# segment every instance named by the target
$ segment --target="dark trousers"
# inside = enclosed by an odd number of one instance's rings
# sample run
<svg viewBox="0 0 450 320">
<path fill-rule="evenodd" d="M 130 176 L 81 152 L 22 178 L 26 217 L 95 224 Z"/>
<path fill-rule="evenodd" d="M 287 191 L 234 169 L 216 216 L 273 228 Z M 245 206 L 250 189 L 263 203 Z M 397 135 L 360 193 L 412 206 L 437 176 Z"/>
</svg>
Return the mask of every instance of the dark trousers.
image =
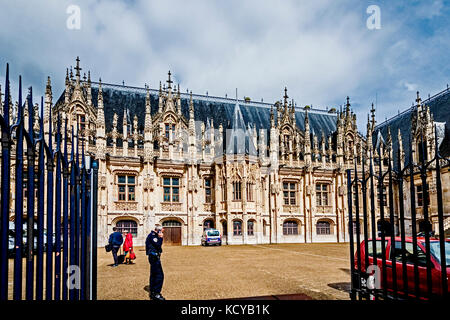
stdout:
<svg viewBox="0 0 450 320">
<path fill-rule="evenodd" d="M 149 254 L 150 272 L 149 285 L 150 289 L 150 293 L 156 293 L 154 294 L 160 293 L 162 288 L 164 279 L 164 275 L 160 259 L 159 257 L 155 257 Z"/>
<path fill-rule="evenodd" d="M 111 250 L 114 260 L 114 264 L 117 265 L 118 265 L 118 258 L 117 254 L 120 248 L 120 246 L 113 245 Z"/>
</svg>

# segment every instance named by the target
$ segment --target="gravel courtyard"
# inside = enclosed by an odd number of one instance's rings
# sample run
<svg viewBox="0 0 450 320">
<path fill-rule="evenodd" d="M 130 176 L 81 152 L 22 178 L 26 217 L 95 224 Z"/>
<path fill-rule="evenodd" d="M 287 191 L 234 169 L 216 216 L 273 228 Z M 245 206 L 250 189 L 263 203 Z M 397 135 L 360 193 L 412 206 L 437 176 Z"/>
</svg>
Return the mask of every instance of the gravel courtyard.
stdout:
<svg viewBox="0 0 450 320">
<path fill-rule="evenodd" d="M 347 291 L 350 281 L 348 244 L 278 244 L 274 245 L 253 245 L 210 247 L 192 246 L 171 246 L 163 247 L 162 263 L 165 275 L 165 280 L 162 293 L 167 299 L 200 299 L 222 299 L 292 294 L 303 294 L 314 299 L 349 299 Z M 148 288 L 149 266 L 144 249 L 138 246 L 135 250 L 137 257 L 134 265 L 120 265 L 116 268 L 112 268 L 112 255 L 99 248 L 98 263 L 98 299 L 148 299 Z"/>
</svg>

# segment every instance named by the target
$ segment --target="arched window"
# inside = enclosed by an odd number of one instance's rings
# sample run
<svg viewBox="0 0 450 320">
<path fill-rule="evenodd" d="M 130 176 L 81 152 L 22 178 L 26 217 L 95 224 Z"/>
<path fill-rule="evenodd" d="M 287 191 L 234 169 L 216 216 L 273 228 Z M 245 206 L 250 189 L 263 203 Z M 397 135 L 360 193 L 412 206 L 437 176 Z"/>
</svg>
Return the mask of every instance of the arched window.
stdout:
<svg viewBox="0 0 450 320">
<path fill-rule="evenodd" d="M 295 221 L 287 221 L 283 223 L 283 235 L 298 235 L 298 223 Z"/>
<path fill-rule="evenodd" d="M 131 233 L 133 237 L 137 237 L 137 233 L 138 227 L 137 222 L 136 222 L 132 220 L 121 220 L 116 223 L 117 231 L 123 233 L 126 231 L 129 233 Z"/>
<path fill-rule="evenodd" d="M 207 229 L 208 228 L 214 228 L 214 221 L 209 219 L 208 219 L 204 221 L 203 226 L 203 230 Z"/>
<path fill-rule="evenodd" d="M 249 236 L 253 236 L 254 234 L 254 222 L 255 222 L 254 220 L 250 220 L 249 222 L 248 220 L 247 227 L 247 233 Z"/>
<path fill-rule="evenodd" d="M 236 221 L 233 221 L 233 235 L 236 236 L 241 236 L 242 234 L 242 222 L 238 220 L 234 220 Z"/>
<path fill-rule="evenodd" d="M 316 225 L 316 231 L 317 235 L 330 235 L 331 233 L 331 227 L 329 222 L 327 221 L 318 221 Z"/>
<path fill-rule="evenodd" d="M 168 221 L 164 221 L 162 224 L 163 227 L 181 227 L 181 223 L 179 221 L 173 220 L 166 220 Z"/>
</svg>

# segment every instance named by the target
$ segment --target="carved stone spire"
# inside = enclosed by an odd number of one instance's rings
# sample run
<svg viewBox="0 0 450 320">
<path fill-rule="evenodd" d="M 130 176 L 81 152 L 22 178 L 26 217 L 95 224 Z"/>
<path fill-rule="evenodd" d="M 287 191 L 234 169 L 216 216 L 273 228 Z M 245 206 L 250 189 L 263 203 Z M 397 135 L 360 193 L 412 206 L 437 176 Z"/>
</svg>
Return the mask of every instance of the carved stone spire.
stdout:
<svg viewBox="0 0 450 320">
<path fill-rule="evenodd" d="M 92 95 L 91 84 L 90 71 L 88 71 L 87 88 L 87 102 L 89 106 L 92 106 Z"/>
<path fill-rule="evenodd" d="M 76 82 L 78 86 L 80 83 L 80 70 L 81 72 L 82 68 L 80 68 L 79 64 L 80 60 L 78 56 L 77 55 L 76 64 L 76 68 L 75 66 L 76 74 Z"/>
<path fill-rule="evenodd" d="M 284 108 L 286 109 L 288 105 L 288 100 L 289 96 L 287 94 L 287 88 L 286 86 L 284 90 L 285 92 L 283 99 L 284 97 Z"/>
<path fill-rule="evenodd" d="M 189 147 L 188 147 L 191 160 L 195 160 L 196 148 L 195 149 L 196 137 L 195 123 L 194 112 L 194 106 L 192 96 L 192 91 L 190 92 L 189 113 Z"/>
<path fill-rule="evenodd" d="M 274 117 L 273 106 L 271 106 L 270 117 L 271 124 L 271 128 L 275 128 L 275 122 Z"/>
<path fill-rule="evenodd" d="M 304 144 L 305 152 L 304 152 L 306 164 L 308 167 L 311 163 L 311 141 L 310 130 L 308 112 L 308 108 L 305 108 L 305 118 L 304 123 L 305 131 L 304 138 L 305 136 Z"/>
<path fill-rule="evenodd" d="M 123 131 L 122 135 L 123 147 L 123 156 L 128 156 L 128 127 L 127 110 L 125 107 L 124 111 L 123 120 Z"/>
<path fill-rule="evenodd" d="M 97 150 L 97 157 L 100 159 L 105 159 L 106 151 L 106 131 L 104 111 L 103 98 L 101 79 L 100 77 L 99 81 L 98 98 L 98 103 L 96 125 L 96 138 L 95 142 Z M 114 151 L 115 149 L 115 139 L 113 139 Z M 118 125 L 116 120 L 115 127 Z M 90 74 L 88 80 L 90 83 Z"/>
<path fill-rule="evenodd" d="M 67 67 L 66 71 L 65 88 L 65 101 L 66 107 L 70 100 L 70 88 L 69 71 Z"/>
<path fill-rule="evenodd" d="M 145 133 L 151 131 L 152 124 L 151 109 L 151 103 L 149 87 L 147 85 L 146 90 L 146 97 L 145 104 L 146 102 L 145 121 Z"/>
<path fill-rule="evenodd" d="M 399 127 L 398 132 L 398 142 L 399 148 L 398 146 L 400 153 L 400 161 L 402 167 L 404 163 L 404 152 L 403 148 L 402 137 L 401 132 Z M 401 169 L 400 167 L 399 169 Z"/>
<path fill-rule="evenodd" d="M 346 101 L 346 117 L 349 117 L 350 115 L 350 105 L 351 107 L 349 100 L 350 99 L 349 96 L 347 96 Z"/>
<path fill-rule="evenodd" d="M 105 128 L 104 106 L 103 101 L 103 95 L 102 88 L 101 77 L 99 80 L 98 99 L 97 118 L 97 129 L 99 128 Z M 98 129 L 97 131 L 97 135 L 99 134 Z M 103 131 L 103 136 L 105 133 L 103 129 Z"/>
<path fill-rule="evenodd" d="M 192 91 L 190 91 L 189 109 L 190 113 L 190 119 L 193 119 L 194 117 L 194 107 L 192 95 Z"/>
<path fill-rule="evenodd" d="M 84 98 L 82 89 L 80 83 L 80 70 L 82 70 L 79 65 L 80 60 L 78 56 L 76 60 L 76 65 L 75 69 L 76 71 L 76 79 L 72 97 L 71 101 L 78 100 L 84 102 L 85 102 L 85 98 Z"/>
<path fill-rule="evenodd" d="M 50 76 L 48 76 L 45 94 L 44 116 L 44 123 L 49 121 L 50 111 L 51 113 L 52 101 L 52 92 L 51 81 Z"/>
<path fill-rule="evenodd" d="M 144 141 L 144 161 L 148 163 L 152 161 L 153 151 L 153 141 L 152 143 L 153 137 L 152 129 L 153 123 L 152 125 L 151 108 L 151 104 L 149 87 L 147 85 L 146 87 L 147 91 L 146 96 L 146 107 L 145 118 Z"/>
<path fill-rule="evenodd" d="M 374 105 L 372 102 L 371 115 L 371 132 L 372 134 L 376 124 L 376 121 L 375 119 L 376 111 L 374 107 Z"/>
</svg>

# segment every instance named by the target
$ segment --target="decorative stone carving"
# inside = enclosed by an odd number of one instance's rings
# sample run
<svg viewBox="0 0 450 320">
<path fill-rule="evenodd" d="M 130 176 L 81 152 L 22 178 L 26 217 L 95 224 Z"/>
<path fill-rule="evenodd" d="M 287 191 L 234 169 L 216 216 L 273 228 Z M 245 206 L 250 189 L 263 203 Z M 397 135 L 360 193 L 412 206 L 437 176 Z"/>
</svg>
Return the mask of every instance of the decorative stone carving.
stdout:
<svg viewBox="0 0 450 320">
<path fill-rule="evenodd" d="M 119 201 L 115 202 L 115 210 L 120 211 L 137 211 L 138 203 L 136 202 L 126 202 Z"/>
</svg>

